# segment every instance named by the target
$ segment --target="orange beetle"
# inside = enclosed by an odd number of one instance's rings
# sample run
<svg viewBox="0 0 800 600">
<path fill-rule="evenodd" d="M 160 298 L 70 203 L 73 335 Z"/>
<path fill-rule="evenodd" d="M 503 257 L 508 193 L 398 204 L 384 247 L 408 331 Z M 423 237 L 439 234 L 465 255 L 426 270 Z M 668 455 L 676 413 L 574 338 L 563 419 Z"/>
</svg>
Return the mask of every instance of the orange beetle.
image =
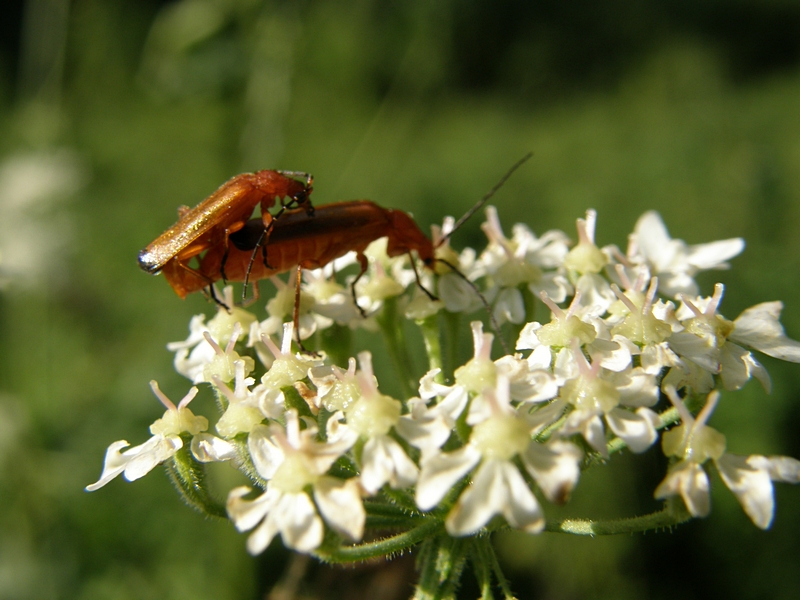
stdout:
<svg viewBox="0 0 800 600">
<path fill-rule="evenodd" d="M 300 208 L 308 215 L 313 215 L 314 210 L 309 198 L 312 188 L 313 177 L 305 173 L 286 171 L 263 170 L 257 172 L 238 175 L 226 182 L 205 200 L 192 209 L 184 206 L 178 209 L 179 220 L 138 254 L 139 266 L 149 273 L 162 273 L 178 295 L 182 298 L 199 288 L 193 285 L 187 287 L 186 282 L 198 279 L 204 282 L 203 288 L 220 278 L 208 278 L 187 263 L 193 258 L 212 248 L 223 253 L 220 268 L 221 277 L 225 275 L 226 259 L 230 237 L 247 223 L 257 206 L 261 205 L 261 230 L 268 237 L 277 217 L 288 209 Z M 278 199 L 282 207 L 274 217 L 268 212 Z"/>
<path fill-rule="evenodd" d="M 366 270 L 368 264 L 363 252 L 370 243 L 382 237 L 388 237 L 387 252 L 390 258 L 415 251 L 425 265 L 432 268 L 435 262 L 434 247 L 431 241 L 419 228 L 410 215 L 400 210 L 387 209 L 367 200 L 356 200 L 317 206 L 312 217 L 303 209 L 287 210 L 280 218 L 272 223 L 268 244 L 262 245 L 263 226 L 259 220 L 252 220 L 230 236 L 231 245 L 226 253 L 220 246 L 210 248 L 202 258 L 197 271 L 184 271 L 179 274 L 179 285 L 188 293 L 205 288 L 212 281 L 223 279 L 230 281 L 255 281 L 294 269 L 317 269 L 351 251 L 355 251 L 361 267 L 360 277 Z M 267 261 L 253 259 L 260 246 L 268 251 Z M 224 278 L 221 270 L 225 260 Z"/>
</svg>

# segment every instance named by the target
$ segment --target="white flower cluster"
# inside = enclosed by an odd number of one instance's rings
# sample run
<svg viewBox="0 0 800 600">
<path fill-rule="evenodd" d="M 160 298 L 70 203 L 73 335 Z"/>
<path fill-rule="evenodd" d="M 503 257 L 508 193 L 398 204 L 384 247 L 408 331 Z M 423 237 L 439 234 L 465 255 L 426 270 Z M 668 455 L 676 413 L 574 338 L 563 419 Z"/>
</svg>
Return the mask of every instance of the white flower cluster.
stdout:
<svg viewBox="0 0 800 600">
<path fill-rule="evenodd" d="M 774 514 L 772 481 L 799 482 L 800 461 L 786 457 L 727 455 L 724 436 L 705 424 L 719 400 L 719 389 L 738 390 L 753 376 L 769 391 L 769 376 L 751 351 L 800 363 L 800 343 L 788 338 L 779 322 L 781 302 L 757 304 L 731 322 L 718 313 L 724 288 L 718 284 L 712 297 L 699 297 L 694 277 L 701 270 L 721 268 L 744 248 L 740 238 L 693 246 L 671 239 L 657 213 L 646 213 L 637 223 L 626 251 L 594 244 L 595 212 L 578 221 L 578 243 L 572 247 L 565 233 L 554 231 L 537 238 L 525 225 L 515 225 L 511 239 L 505 237 L 494 209 L 490 207 L 483 228 L 490 243 L 480 256 L 470 248 L 458 255 L 444 243 L 437 248 L 437 273 L 422 275 L 422 285 L 437 292 L 439 301 L 421 293 L 407 257 L 387 258 L 385 244 L 375 243 L 368 252 L 371 268 L 355 288 L 361 311 L 354 306 L 351 291 L 331 277 L 356 259 L 348 256 L 323 270 L 306 274 L 300 301 L 299 335 L 302 340 L 333 325 L 376 327 L 375 319 L 387 302 L 396 301 L 397 312 L 418 323 L 437 318 L 438 311 L 470 312 L 483 306 L 474 288 L 481 289 L 496 324 L 519 325 L 515 352 L 491 359 L 494 336 L 472 321 L 473 357 L 454 371 L 449 383 L 440 367 L 432 368 L 419 379 L 418 396 L 400 400 L 380 393 L 369 352 L 362 352 L 343 369 L 320 356 L 292 352 L 294 285 L 277 281 L 278 294 L 267 304 L 268 317 L 262 321 L 243 309 L 221 310 L 207 324 L 203 315 L 192 318 L 189 339 L 168 346 L 175 352 L 175 368 L 195 384 L 208 383 L 216 390 L 222 411 L 214 435 L 207 432 L 207 421 L 185 408 L 194 390 L 176 408 L 152 385 L 168 412 L 150 428 L 154 437 L 143 445 L 123 451 L 127 441 L 111 444 L 100 480 L 86 489 L 95 490 L 122 472 L 131 481 L 174 456 L 188 441 L 194 461 L 233 461 L 262 491 L 253 498 L 249 486 L 230 491 L 226 511 L 238 530 L 251 532 L 247 549 L 258 554 L 278 535 L 297 551 L 313 552 L 326 540 L 326 529 L 354 542 L 363 539 L 372 505 L 380 498 L 407 505 L 406 514 L 420 520 L 430 510 L 452 536 L 473 535 L 499 516 L 509 526 L 536 534 L 547 524 L 539 499 L 562 505 L 568 500 L 592 454 L 604 458 L 623 447 L 640 454 L 660 440 L 672 466 L 655 492 L 656 498 L 681 497 L 692 517 L 709 513 L 709 481 L 704 467 L 713 464 L 757 527 L 768 528 Z M 535 304 L 550 310 L 548 322 L 532 320 Z M 282 330 L 281 347 L 271 337 Z M 444 265 L 457 265 L 460 276 Z"/>
</svg>

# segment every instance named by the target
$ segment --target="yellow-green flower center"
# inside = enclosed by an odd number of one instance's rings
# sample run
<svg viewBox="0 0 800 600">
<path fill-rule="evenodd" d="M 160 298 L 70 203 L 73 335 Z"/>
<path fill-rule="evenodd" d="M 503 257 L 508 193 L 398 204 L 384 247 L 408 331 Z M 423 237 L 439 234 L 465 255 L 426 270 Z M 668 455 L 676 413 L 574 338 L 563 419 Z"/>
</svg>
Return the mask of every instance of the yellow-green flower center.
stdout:
<svg viewBox="0 0 800 600">
<path fill-rule="evenodd" d="M 377 393 L 369 396 L 364 396 L 355 403 L 345 412 L 347 419 L 347 424 L 363 437 L 367 438 L 387 434 L 399 419 L 401 411 L 401 405 L 399 401 L 385 395 Z"/>
<path fill-rule="evenodd" d="M 290 452 L 278 468 L 270 481 L 270 485 L 286 493 L 296 493 L 300 492 L 308 485 L 313 485 L 320 476 L 313 472 L 310 468 L 302 453 L 298 452 Z"/>
<path fill-rule="evenodd" d="M 580 320 L 578 317 L 573 315 L 565 318 L 557 318 L 549 323 L 544 325 L 534 333 L 541 343 L 547 346 L 558 348 L 569 346 L 573 338 L 577 338 L 580 346 L 588 344 L 594 341 L 597 335 L 593 326 Z"/>
<path fill-rule="evenodd" d="M 618 406 L 620 398 L 619 391 L 610 383 L 598 378 L 589 378 L 580 376 L 565 383 L 561 391 L 561 397 L 580 410 L 593 412 L 597 410 L 606 413 Z"/>
<path fill-rule="evenodd" d="M 469 391 L 475 393 L 480 393 L 487 388 L 495 388 L 497 377 L 497 367 L 491 360 L 478 358 L 473 358 L 455 371 L 454 375 L 457 384 L 461 385 Z"/>
<path fill-rule="evenodd" d="M 475 425 L 469 441 L 478 448 L 484 458 L 492 458 L 507 460 L 518 454 L 524 452 L 530 442 L 530 429 L 525 422 L 514 415 L 495 415 L 484 421 Z"/>
</svg>

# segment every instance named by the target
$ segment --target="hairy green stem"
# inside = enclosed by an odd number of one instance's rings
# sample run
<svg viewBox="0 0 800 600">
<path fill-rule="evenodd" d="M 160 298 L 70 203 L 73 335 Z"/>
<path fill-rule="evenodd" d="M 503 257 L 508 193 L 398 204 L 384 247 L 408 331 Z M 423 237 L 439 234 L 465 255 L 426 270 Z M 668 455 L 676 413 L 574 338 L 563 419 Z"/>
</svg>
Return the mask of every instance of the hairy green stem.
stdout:
<svg viewBox="0 0 800 600">
<path fill-rule="evenodd" d="M 333 548 L 319 548 L 314 553 L 321 561 L 332 563 L 346 563 L 357 562 L 379 557 L 383 557 L 402 552 L 443 531 L 443 523 L 437 519 L 430 518 L 418 526 L 408 531 L 376 541 L 350 546 L 340 546 Z"/>
<path fill-rule="evenodd" d="M 610 535 L 640 532 L 671 527 L 690 520 L 691 516 L 680 501 L 669 501 L 665 503 L 665 508 L 660 511 L 632 518 L 603 521 L 595 521 L 587 519 L 566 519 L 554 521 L 547 521 L 545 531 L 575 534 L 576 535 Z"/>
<path fill-rule="evenodd" d="M 200 512 L 211 517 L 228 518 L 225 506 L 214 498 L 209 491 L 204 465 L 193 458 L 189 446 L 189 442 L 185 440 L 184 445 L 172 458 L 164 463 L 168 475 L 186 503 Z"/>
</svg>

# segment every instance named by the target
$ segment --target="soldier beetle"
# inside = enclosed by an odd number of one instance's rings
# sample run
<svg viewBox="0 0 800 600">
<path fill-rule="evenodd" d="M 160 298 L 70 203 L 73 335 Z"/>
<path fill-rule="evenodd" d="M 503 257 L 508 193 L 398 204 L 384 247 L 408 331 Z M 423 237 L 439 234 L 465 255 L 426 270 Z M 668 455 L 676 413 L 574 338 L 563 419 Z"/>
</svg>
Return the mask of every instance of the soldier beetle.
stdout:
<svg viewBox="0 0 800 600">
<path fill-rule="evenodd" d="M 178 295 L 182 298 L 196 289 L 195 281 L 204 281 L 203 287 L 209 286 L 213 298 L 213 289 L 210 285 L 220 277 L 208 278 L 188 264 L 191 259 L 209 249 L 222 250 L 220 274 L 224 278 L 230 236 L 245 226 L 257 206 L 261 207 L 261 230 L 268 236 L 276 218 L 288 209 L 301 208 L 308 214 L 313 214 L 313 207 L 309 199 L 313 178 L 304 172 L 264 170 L 238 175 L 229 180 L 202 202 L 192 209 L 184 206 L 178 209 L 179 220 L 138 254 L 139 266 L 147 272 L 155 274 L 161 272 Z M 268 212 L 278 199 L 282 207 L 274 217 Z"/>
<path fill-rule="evenodd" d="M 487 301 L 475 286 L 452 264 L 435 256 L 436 248 L 444 244 L 451 234 L 484 205 L 505 182 L 515 170 L 531 157 L 530 153 L 514 165 L 487 194 L 458 221 L 453 229 L 440 239 L 436 245 L 422 232 L 412 217 L 403 211 L 383 208 L 368 199 L 333 203 L 311 209 L 303 205 L 308 195 L 282 206 L 279 217 L 266 222 L 258 219 L 229 221 L 236 227 L 225 228 L 223 239 L 193 246 L 192 251 L 179 255 L 187 260 L 197 256 L 200 265 L 196 268 L 190 267 L 176 257 L 166 261 L 161 268 L 170 284 L 182 298 L 190 293 L 209 288 L 211 297 L 220 304 L 213 292 L 213 283 L 221 280 L 249 283 L 297 268 L 295 295 L 294 319 L 298 345 L 303 349 L 299 336 L 299 301 L 302 270 L 320 268 L 351 251 L 356 251 L 360 271 L 350 286 L 355 306 L 364 314 L 356 299 L 355 284 L 367 270 L 368 262 L 363 250 L 372 242 L 383 237 L 387 237 L 387 255 L 393 257 L 408 254 L 419 286 L 432 300 L 436 297 L 422 285 L 412 256 L 414 251 L 427 268 L 434 269 L 437 262 L 446 265 L 467 282 L 478 295 L 489 313 L 494 329 L 498 328 Z M 255 261 L 259 248 L 264 254 L 264 261 Z"/>
</svg>

